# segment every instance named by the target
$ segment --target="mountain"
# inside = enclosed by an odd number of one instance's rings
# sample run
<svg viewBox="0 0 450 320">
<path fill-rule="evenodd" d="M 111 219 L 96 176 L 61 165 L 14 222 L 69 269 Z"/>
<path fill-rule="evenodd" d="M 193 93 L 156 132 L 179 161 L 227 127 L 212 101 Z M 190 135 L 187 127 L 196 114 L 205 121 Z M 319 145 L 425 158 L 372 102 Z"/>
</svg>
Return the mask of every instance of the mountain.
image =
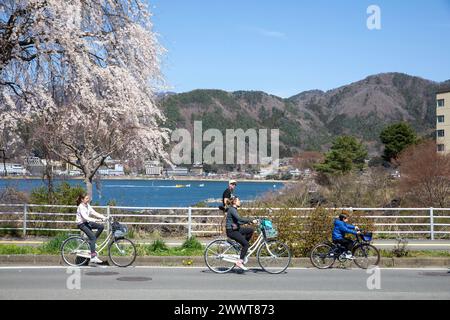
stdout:
<svg viewBox="0 0 450 320">
<path fill-rule="evenodd" d="M 194 120 L 203 120 L 203 129 L 216 128 L 224 132 L 225 129 L 280 128 L 281 156 L 288 156 L 298 151 L 309 150 L 326 151 L 334 137 L 345 134 L 356 136 L 364 142 L 372 155 L 380 153 L 382 148 L 378 135 L 386 125 L 400 121 L 405 121 L 411 124 L 419 134 L 428 136 L 433 134 L 435 126 L 435 92 L 450 85 L 450 80 L 440 83 L 400 73 L 384 73 L 367 77 L 363 80 L 328 91 L 315 90 L 307 91 L 286 99 L 258 91 L 245 91 L 227 92 L 219 90 L 196 90 L 186 93 L 165 95 L 160 98 L 160 105 L 167 117 L 167 125 L 171 128 L 186 128 L 192 132 Z"/>
</svg>

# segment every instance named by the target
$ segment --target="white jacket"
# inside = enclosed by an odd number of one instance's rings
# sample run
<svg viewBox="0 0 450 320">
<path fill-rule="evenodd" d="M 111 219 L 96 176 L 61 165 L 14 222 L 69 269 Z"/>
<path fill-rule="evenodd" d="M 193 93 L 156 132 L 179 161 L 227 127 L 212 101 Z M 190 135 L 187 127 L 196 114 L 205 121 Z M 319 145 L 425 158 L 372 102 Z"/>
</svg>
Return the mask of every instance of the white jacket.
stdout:
<svg viewBox="0 0 450 320">
<path fill-rule="evenodd" d="M 77 210 L 76 221 L 77 224 L 81 224 L 87 222 L 95 222 L 95 219 L 90 217 L 89 217 L 92 212 L 96 212 L 95 211 L 89 204 L 86 205 L 82 203 L 78 206 Z"/>
</svg>

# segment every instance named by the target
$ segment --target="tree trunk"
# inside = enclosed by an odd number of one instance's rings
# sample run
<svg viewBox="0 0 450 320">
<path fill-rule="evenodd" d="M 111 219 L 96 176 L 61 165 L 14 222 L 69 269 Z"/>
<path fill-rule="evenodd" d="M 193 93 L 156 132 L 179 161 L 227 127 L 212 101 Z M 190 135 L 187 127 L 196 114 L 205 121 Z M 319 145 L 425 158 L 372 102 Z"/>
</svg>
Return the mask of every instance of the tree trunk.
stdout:
<svg viewBox="0 0 450 320">
<path fill-rule="evenodd" d="M 93 190 L 93 187 L 92 178 L 86 177 L 85 177 L 84 181 L 86 185 L 86 190 L 87 194 L 92 201 Z"/>
</svg>

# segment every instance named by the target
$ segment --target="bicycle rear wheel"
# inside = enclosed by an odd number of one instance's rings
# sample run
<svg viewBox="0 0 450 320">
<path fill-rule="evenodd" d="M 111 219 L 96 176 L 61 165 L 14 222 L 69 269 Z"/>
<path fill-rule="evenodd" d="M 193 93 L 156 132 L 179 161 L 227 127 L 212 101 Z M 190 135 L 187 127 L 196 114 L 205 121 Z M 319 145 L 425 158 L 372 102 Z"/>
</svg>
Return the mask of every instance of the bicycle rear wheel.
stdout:
<svg viewBox="0 0 450 320">
<path fill-rule="evenodd" d="M 277 240 L 274 240 L 263 243 L 258 249 L 257 256 L 258 262 L 262 269 L 269 273 L 274 274 L 279 274 L 285 271 L 288 267 L 291 261 L 291 253 L 287 245 Z"/>
<path fill-rule="evenodd" d="M 71 266 L 80 266 L 85 265 L 89 262 L 90 258 L 90 248 L 88 242 L 81 237 L 77 236 L 72 236 L 74 237 L 70 237 L 63 242 L 61 246 L 61 257 L 65 263 Z"/>
<path fill-rule="evenodd" d="M 324 243 L 323 243 L 316 245 L 312 250 L 310 256 L 310 260 L 311 262 L 316 268 L 321 269 L 326 269 L 332 267 L 336 259 L 336 256 L 331 252 L 333 252 L 333 248 L 330 244 Z"/>
<path fill-rule="evenodd" d="M 124 238 L 119 238 L 121 239 L 116 239 L 110 244 L 108 249 L 109 253 L 109 258 L 113 264 L 119 267 L 126 267 L 131 265 L 135 261 L 136 257 L 136 249 L 134 244 L 131 240 Z"/>
<path fill-rule="evenodd" d="M 204 255 L 205 262 L 210 270 L 216 273 L 226 273 L 231 271 L 235 266 L 235 262 L 227 261 L 223 259 L 231 258 L 230 260 L 234 259 L 239 259 L 240 252 L 231 244 L 227 240 L 223 239 L 219 239 L 212 242 L 206 247 Z"/>
<path fill-rule="evenodd" d="M 356 246 L 353 250 L 354 261 L 357 266 L 363 269 L 366 269 L 372 266 L 377 266 L 380 260 L 380 254 L 377 248 L 372 245 L 368 244 L 363 244 Z"/>
</svg>

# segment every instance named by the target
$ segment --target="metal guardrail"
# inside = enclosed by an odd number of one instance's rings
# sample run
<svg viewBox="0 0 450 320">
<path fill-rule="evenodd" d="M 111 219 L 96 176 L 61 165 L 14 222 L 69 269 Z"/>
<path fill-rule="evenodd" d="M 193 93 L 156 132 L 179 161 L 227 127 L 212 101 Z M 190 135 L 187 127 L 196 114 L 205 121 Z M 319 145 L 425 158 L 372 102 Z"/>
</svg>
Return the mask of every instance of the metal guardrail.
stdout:
<svg viewBox="0 0 450 320">
<path fill-rule="evenodd" d="M 180 207 L 134 207 L 112 206 L 93 206 L 96 210 L 108 216 L 120 217 L 121 223 L 133 226 L 173 226 L 184 227 L 189 238 L 194 234 L 212 235 L 222 233 L 224 215 L 216 208 Z M 444 238 L 450 235 L 450 215 L 447 215 L 450 208 L 324 208 L 333 211 L 361 211 L 369 213 L 363 216 L 365 218 L 374 219 L 375 233 L 385 235 L 418 235 L 427 236 L 434 241 L 437 235 L 443 235 Z M 75 216 L 76 206 L 23 204 L 0 204 L 0 230 L 21 230 L 24 236 L 29 231 L 80 231 L 71 226 L 75 226 Z M 316 208 L 241 208 L 247 210 L 262 212 L 256 216 L 268 216 L 269 211 L 286 210 L 299 211 L 297 218 L 302 219 L 308 217 L 304 213 Z M 52 209 L 70 209 L 74 212 L 46 212 Z M 6 216 L 19 218 L 17 219 L 2 219 Z M 60 219 L 51 219 L 51 217 L 63 217 Z M 373 214 L 379 211 L 383 214 Z M 404 211 L 407 215 L 401 215 Z"/>
</svg>

